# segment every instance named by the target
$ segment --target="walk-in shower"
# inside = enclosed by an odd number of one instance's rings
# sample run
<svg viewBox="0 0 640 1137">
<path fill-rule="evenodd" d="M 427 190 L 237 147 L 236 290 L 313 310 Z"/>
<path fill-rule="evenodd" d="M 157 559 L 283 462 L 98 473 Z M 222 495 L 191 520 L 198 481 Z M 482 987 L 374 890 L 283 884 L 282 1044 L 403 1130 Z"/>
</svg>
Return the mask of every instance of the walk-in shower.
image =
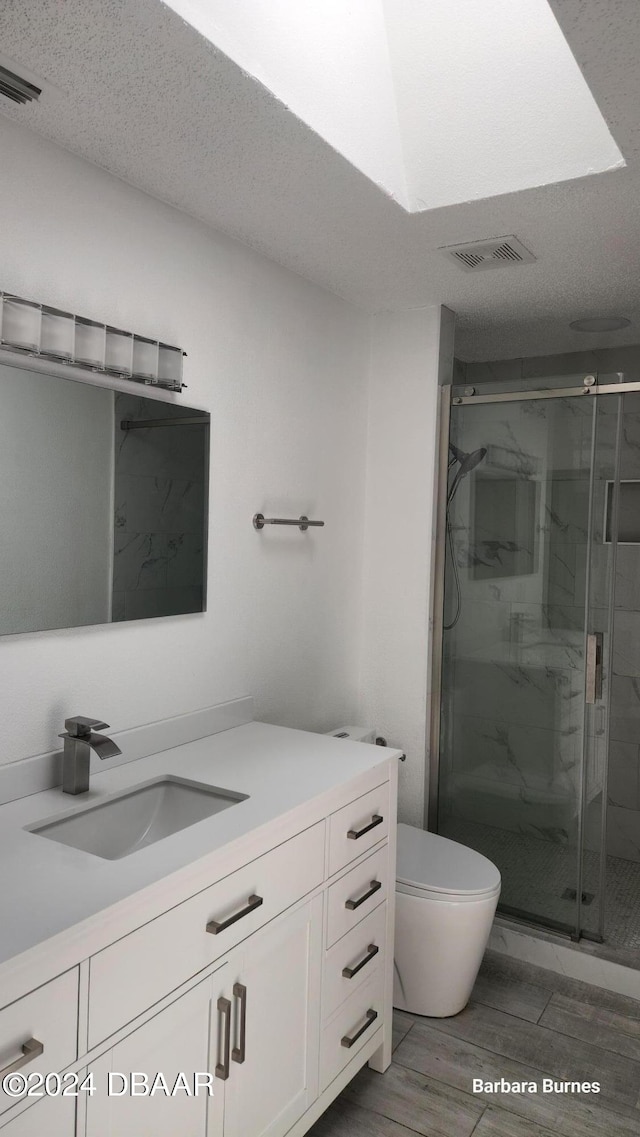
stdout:
<svg viewBox="0 0 640 1137">
<path fill-rule="evenodd" d="M 477 849 L 497 863 L 503 878 L 501 909 L 506 914 L 580 938 L 602 941 L 622 951 L 640 948 L 640 384 L 624 382 L 624 376 L 579 376 L 537 383 L 538 390 L 507 390 L 503 386 L 443 389 L 438 563 L 436 569 L 434 669 L 435 688 L 429 824 L 443 834 Z"/>
</svg>

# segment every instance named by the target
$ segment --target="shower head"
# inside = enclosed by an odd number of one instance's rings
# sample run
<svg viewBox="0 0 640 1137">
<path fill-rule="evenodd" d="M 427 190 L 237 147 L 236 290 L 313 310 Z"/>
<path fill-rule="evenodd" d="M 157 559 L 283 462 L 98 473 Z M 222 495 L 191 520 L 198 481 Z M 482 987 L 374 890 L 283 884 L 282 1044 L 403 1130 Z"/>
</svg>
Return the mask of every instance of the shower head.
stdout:
<svg viewBox="0 0 640 1137">
<path fill-rule="evenodd" d="M 457 473 L 457 479 L 458 481 L 472 471 L 478 465 L 483 461 L 487 454 L 487 448 L 481 447 L 470 453 L 467 453 L 459 449 L 450 443 L 449 448 L 455 460 L 459 463 L 460 467 Z"/>
</svg>

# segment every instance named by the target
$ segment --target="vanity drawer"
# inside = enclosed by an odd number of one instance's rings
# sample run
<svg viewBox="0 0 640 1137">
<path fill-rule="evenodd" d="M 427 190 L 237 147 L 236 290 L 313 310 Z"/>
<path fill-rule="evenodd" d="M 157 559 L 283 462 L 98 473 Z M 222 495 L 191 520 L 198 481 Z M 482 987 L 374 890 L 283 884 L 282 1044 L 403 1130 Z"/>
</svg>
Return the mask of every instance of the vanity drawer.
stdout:
<svg viewBox="0 0 640 1137">
<path fill-rule="evenodd" d="M 322 821 L 221 880 L 93 956 L 90 963 L 89 1048 L 95 1046 L 236 945 L 320 884 L 324 879 L 325 825 Z"/>
<path fill-rule="evenodd" d="M 331 816 L 329 824 L 329 876 L 335 874 L 359 856 L 387 837 L 389 828 L 390 798 L 389 781 L 357 799 Z"/>
<path fill-rule="evenodd" d="M 63 1071 L 77 1058 L 78 1008 L 79 968 L 74 968 L 4 1008 L 0 1012 L 0 1083 L 9 1066 L 17 1066 L 17 1073 L 27 1075 L 35 1071 L 43 1074 Z M 0 1085 L 0 1115 L 18 1100 L 5 1094 Z M 22 1047 L 33 1046 L 34 1056 L 29 1059 Z"/>
<path fill-rule="evenodd" d="M 364 983 L 370 980 L 385 959 L 387 906 L 385 902 L 336 943 L 325 953 L 323 988 L 323 1020 L 327 1019 Z"/>
<path fill-rule="evenodd" d="M 327 947 L 331 947 L 334 943 L 358 924 L 386 899 L 388 886 L 388 846 L 385 845 L 331 885 L 328 891 L 327 916 Z"/>
<path fill-rule="evenodd" d="M 361 986 L 327 1025 L 322 1032 L 320 1060 L 320 1088 L 321 1092 L 327 1087 L 347 1064 L 364 1046 L 382 1025 L 384 1000 L 384 971 L 380 967 L 376 974 L 365 984 Z"/>
</svg>

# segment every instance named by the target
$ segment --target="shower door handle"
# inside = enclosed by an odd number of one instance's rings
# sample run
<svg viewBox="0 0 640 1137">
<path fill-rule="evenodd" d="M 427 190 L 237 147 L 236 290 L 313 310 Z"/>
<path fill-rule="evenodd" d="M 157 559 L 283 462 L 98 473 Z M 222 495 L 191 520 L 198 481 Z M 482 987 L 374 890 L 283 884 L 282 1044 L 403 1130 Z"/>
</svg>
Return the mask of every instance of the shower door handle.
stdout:
<svg viewBox="0 0 640 1137">
<path fill-rule="evenodd" d="M 585 699 L 586 703 L 592 705 L 602 698 L 602 692 L 603 678 L 602 674 L 603 662 L 603 633 L 589 633 L 586 640 L 586 669 L 585 680 L 586 690 Z"/>
</svg>

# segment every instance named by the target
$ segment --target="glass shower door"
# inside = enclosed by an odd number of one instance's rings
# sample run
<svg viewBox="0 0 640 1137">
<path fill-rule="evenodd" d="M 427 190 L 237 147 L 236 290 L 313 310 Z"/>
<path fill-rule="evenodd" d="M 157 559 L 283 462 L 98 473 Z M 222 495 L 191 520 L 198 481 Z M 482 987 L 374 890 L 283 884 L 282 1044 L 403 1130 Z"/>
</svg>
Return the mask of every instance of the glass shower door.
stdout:
<svg viewBox="0 0 640 1137">
<path fill-rule="evenodd" d="M 586 623 L 585 658 L 585 696 L 583 742 L 583 789 L 581 853 L 576 891 L 576 935 L 602 942 L 605 933 L 607 780 L 609 767 L 609 748 L 614 625 L 614 603 L 620 504 L 620 463 L 624 396 L 620 394 L 602 394 L 595 398 L 592 457 L 591 500 L 585 586 Z"/>
<path fill-rule="evenodd" d="M 588 634 L 599 632 L 599 659 L 608 650 L 610 603 L 600 601 L 611 581 L 609 560 L 616 545 L 595 541 L 596 519 L 604 533 L 604 501 L 615 452 L 597 446 L 612 428 L 598 397 L 586 393 L 569 397 L 513 397 L 487 402 L 469 400 L 451 407 L 449 490 L 447 515 L 438 816 L 438 832 L 482 851 L 499 866 L 502 876 L 502 911 L 577 935 L 586 923 L 600 935 L 602 841 L 606 724 L 596 703 L 585 713 Z"/>
</svg>

